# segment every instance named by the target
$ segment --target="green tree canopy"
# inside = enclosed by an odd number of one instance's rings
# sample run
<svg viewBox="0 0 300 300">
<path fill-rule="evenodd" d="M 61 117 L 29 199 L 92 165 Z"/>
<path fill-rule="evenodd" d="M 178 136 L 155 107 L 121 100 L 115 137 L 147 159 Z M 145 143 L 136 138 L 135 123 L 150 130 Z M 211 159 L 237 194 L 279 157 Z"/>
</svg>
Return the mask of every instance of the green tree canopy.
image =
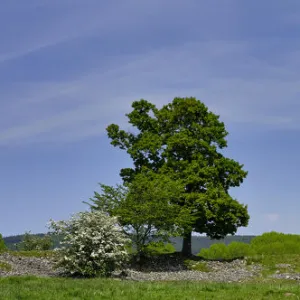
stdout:
<svg viewBox="0 0 300 300">
<path fill-rule="evenodd" d="M 227 146 L 227 133 L 224 123 L 219 120 L 219 116 L 209 111 L 205 104 L 195 98 L 176 98 L 170 103 L 159 109 L 153 104 L 145 100 L 135 101 L 132 105 L 133 110 L 127 116 L 129 122 L 134 129 L 134 133 L 120 129 L 118 125 L 112 124 L 107 127 L 107 132 L 112 145 L 127 151 L 134 163 L 134 167 L 121 169 L 120 175 L 125 183 L 132 182 L 137 175 L 145 168 L 157 173 L 166 175 L 184 185 L 184 189 L 179 197 L 172 201 L 189 211 L 190 227 L 185 225 L 189 222 L 184 221 L 184 236 L 183 251 L 186 255 L 191 253 L 191 231 L 206 233 L 209 237 L 219 239 L 229 234 L 235 234 L 239 226 L 247 226 L 249 218 L 247 211 L 247 206 L 241 204 L 229 195 L 229 189 L 240 185 L 247 174 L 242 165 L 232 159 L 226 157 L 219 151 Z"/>
<path fill-rule="evenodd" d="M 182 234 L 181 229 L 185 225 L 190 227 L 191 219 L 188 211 L 185 207 L 178 205 L 176 199 L 178 199 L 184 190 L 184 186 L 177 180 L 173 180 L 167 175 L 154 173 L 151 169 L 137 174 L 132 181 L 127 183 L 123 186 L 119 185 L 115 187 L 107 186 L 100 183 L 101 193 L 95 192 L 94 197 L 90 199 L 91 203 L 86 203 L 94 210 L 101 210 L 112 216 L 117 216 L 120 223 L 131 238 L 138 253 L 143 253 L 147 245 L 154 237 L 159 240 L 167 241 L 170 236 L 178 235 Z"/>
</svg>

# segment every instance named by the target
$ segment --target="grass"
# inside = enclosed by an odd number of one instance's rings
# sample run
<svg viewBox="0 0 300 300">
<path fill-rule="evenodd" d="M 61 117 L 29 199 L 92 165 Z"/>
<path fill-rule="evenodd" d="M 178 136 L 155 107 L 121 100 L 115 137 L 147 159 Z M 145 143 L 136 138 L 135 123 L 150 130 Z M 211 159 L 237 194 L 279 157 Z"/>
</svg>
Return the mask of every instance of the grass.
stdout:
<svg viewBox="0 0 300 300">
<path fill-rule="evenodd" d="M 260 264 L 264 267 L 263 276 L 268 276 L 275 273 L 300 273 L 300 235 L 279 233 L 275 232 L 269 232 L 256 237 L 251 240 L 250 244 L 246 244 L 241 242 L 233 242 L 228 245 L 222 243 L 210 245 L 210 248 L 204 248 L 199 252 L 198 256 L 207 260 L 219 260 L 230 261 L 239 258 L 245 258 L 248 265 L 254 264 Z M 278 267 L 277 264 L 288 264 L 292 267 Z"/>
<path fill-rule="evenodd" d="M 228 247 L 216 246 L 201 252 L 204 256 L 193 259 L 187 259 L 183 262 L 190 269 L 205 272 L 211 272 L 203 258 L 207 255 L 206 260 L 221 258 L 225 255 L 224 260 L 242 256 L 246 257 L 247 264 L 258 263 L 264 266 L 263 277 L 253 278 L 250 282 L 236 283 L 183 282 L 142 282 L 97 278 L 89 279 L 55 278 L 41 278 L 29 276 L 0 278 L 0 299 L 6 300 L 15 299 L 23 300 L 32 299 L 53 299 L 57 300 L 80 299 L 128 299 L 132 300 L 139 299 L 164 299 L 168 300 L 179 299 L 234 299 L 300 299 L 300 285 L 298 281 L 272 279 L 267 276 L 276 272 L 285 273 L 300 272 L 299 236 L 270 233 L 254 239 L 251 245 L 246 245 L 239 243 L 235 243 Z M 55 251 L 10 251 L 11 255 L 33 257 L 54 257 Z M 0 262 L 0 270 L 11 266 Z M 288 264 L 293 267 L 278 267 L 277 264 Z M 165 253 L 160 248 L 154 251 Z"/>
<path fill-rule="evenodd" d="M 251 257 L 247 259 L 247 263 L 249 264 L 253 261 L 255 263 L 260 263 L 263 267 L 264 265 L 264 270 L 261 275 L 267 276 L 275 273 L 276 271 L 280 273 L 300 273 L 300 255 L 294 254 L 279 254 L 277 255 L 262 255 L 258 256 L 255 258 L 251 258 Z M 287 264 L 292 266 L 289 268 L 275 266 L 279 264 Z"/>
<path fill-rule="evenodd" d="M 37 250 L 33 250 L 31 251 L 7 251 L 10 255 L 18 257 L 29 257 L 46 258 L 54 258 L 55 256 L 55 252 L 52 250 L 43 250 L 39 251 Z"/>
<path fill-rule="evenodd" d="M 207 266 L 206 262 L 202 262 L 189 259 L 188 259 L 184 261 L 185 266 L 190 270 L 202 272 L 211 272 L 210 268 Z"/>
<path fill-rule="evenodd" d="M 0 261 L 0 270 L 6 271 L 10 271 L 12 268 L 12 266 L 8 263 Z"/>
<path fill-rule="evenodd" d="M 140 282 L 120 281 L 109 279 L 97 279 L 43 278 L 29 276 L 27 277 L 16 277 L 0 278 L 0 299 L 7 300 L 15 299 L 24 300 L 45 299 L 66 300 L 70 299 L 75 300 L 118 299 L 122 300 L 149 299 L 179 300 L 190 299 L 220 299 L 224 300 L 228 299 L 232 300 L 237 299 L 284 299 L 287 297 L 290 299 L 300 299 L 300 285 L 293 283 L 275 281 L 271 283 L 252 283 L 242 284 L 190 282 Z"/>
</svg>

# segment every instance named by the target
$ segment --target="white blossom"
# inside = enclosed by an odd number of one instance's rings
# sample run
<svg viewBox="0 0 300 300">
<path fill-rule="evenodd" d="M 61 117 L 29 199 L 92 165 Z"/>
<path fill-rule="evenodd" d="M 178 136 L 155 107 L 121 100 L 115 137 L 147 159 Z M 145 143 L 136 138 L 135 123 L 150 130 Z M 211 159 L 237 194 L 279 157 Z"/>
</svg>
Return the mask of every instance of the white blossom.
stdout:
<svg viewBox="0 0 300 300">
<path fill-rule="evenodd" d="M 56 222 L 50 219 L 50 228 L 57 234 L 63 235 L 65 239 L 60 243 L 64 246 L 57 250 L 60 258 L 59 265 L 64 267 L 70 274 L 78 274 L 91 276 L 99 274 L 107 274 L 116 267 L 121 266 L 124 261 L 128 258 L 128 254 L 125 250 L 125 245 L 131 241 L 123 234 L 121 227 L 117 223 L 117 218 L 108 216 L 102 212 L 97 211 L 95 212 L 82 212 L 72 216 L 69 221 L 60 221 Z"/>
</svg>

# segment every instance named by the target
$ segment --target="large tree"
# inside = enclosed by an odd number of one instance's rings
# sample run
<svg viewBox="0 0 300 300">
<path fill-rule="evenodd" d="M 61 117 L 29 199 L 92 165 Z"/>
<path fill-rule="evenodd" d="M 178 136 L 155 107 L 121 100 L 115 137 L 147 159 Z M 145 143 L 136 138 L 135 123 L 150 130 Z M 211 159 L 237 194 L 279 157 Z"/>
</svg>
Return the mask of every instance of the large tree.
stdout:
<svg viewBox="0 0 300 300">
<path fill-rule="evenodd" d="M 112 145 L 127 151 L 134 163 L 134 167 L 121 169 L 120 174 L 124 182 L 131 182 L 143 169 L 147 168 L 155 172 L 167 175 L 174 180 L 179 180 L 184 184 L 185 188 L 180 196 L 175 200 L 177 204 L 183 207 L 185 211 L 189 209 L 190 225 L 186 227 L 187 221 L 183 225 L 184 232 L 182 253 L 187 255 L 191 254 L 191 235 L 192 231 L 203 233 L 212 238 L 220 239 L 229 234 L 235 234 L 239 226 L 247 226 L 249 218 L 246 205 L 241 204 L 230 196 L 229 189 L 240 185 L 247 174 L 242 165 L 232 159 L 226 157 L 219 151 L 227 146 L 226 137 L 228 133 L 223 122 L 219 121 L 219 116 L 209 111 L 205 104 L 195 98 L 176 98 L 170 103 L 159 109 L 153 104 L 143 99 L 132 103 L 132 112 L 127 115 L 129 122 L 133 128 L 133 132 L 121 130 L 118 125 L 112 124 L 107 127 L 107 132 Z"/>
</svg>

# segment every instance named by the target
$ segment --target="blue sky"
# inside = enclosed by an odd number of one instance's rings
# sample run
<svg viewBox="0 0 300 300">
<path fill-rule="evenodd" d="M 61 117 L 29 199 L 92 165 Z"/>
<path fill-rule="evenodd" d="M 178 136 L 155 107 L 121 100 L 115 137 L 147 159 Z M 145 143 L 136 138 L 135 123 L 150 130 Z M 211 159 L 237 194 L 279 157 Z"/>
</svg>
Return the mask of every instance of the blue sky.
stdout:
<svg viewBox="0 0 300 300">
<path fill-rule="evenodd" d="M 23 233 L 30 230 L 35 233 L 47 231 L 46 224 L 50 218 L 57 220 L 69 218 L 70 214 L 88 209 L 82 202 L 88 200 L 98 188 L 98 182 L 112 185 L 120 181 L 119 169 L 132 164 L 126 154 L 110 145 L 104 129 L 108 124 L 115 123 L 127 127 L 125 113 L 129 112 L 132 101 L 144 98 L 160 107 L 178 96 L 194 96 L 201 100 L 224 121 L 229 132 L 227 155 L 244 164 L 250 174 L 241 187 L 232 190 L 232 194 L 242 203 L 248 204 L 251 217 L 249 227 L 239 229 L 238 234 L 257 234 L 272 230 L 291 233 L 300 233 L 299 169 L 300 123 L 300 0 L 225 0 L 185 0 L 154 0 L 150 1 L 130 0 L 101 1 L 95 0 L 37 0 L 17 1 L 5 0 L 1 2 L 0 19 L 0 181 L 0 231 L 4 236 Z"/>
</svg>

